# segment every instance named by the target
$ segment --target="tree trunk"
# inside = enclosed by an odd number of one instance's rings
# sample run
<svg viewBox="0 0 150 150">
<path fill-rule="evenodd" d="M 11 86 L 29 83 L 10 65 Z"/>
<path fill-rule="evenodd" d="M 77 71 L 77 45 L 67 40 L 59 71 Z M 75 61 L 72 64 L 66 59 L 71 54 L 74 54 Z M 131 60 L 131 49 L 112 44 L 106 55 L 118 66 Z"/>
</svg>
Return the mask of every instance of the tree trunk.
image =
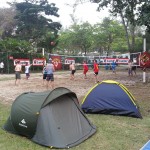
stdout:
<svg viewBox="0 0 150 150">
<path fill-rule="evenodd" d="M 132 24 L 131 28 L 130 32 L 131 30 L 132 43 L 131 48 L 131 52 L 135 52 L 135 28 Z"/>
<path fill-rule="evenodd" d="M 131 51 L 131 47 L 130 43 L 129 38 L 127 27 L 125 23 L 124 17 L 121 11 L 120 13 L 122 21 L 122 23 L 124 27 L 125 30 L 127 43 L 128 47 L 128 51 L 130 52 Z"/>
</svg>

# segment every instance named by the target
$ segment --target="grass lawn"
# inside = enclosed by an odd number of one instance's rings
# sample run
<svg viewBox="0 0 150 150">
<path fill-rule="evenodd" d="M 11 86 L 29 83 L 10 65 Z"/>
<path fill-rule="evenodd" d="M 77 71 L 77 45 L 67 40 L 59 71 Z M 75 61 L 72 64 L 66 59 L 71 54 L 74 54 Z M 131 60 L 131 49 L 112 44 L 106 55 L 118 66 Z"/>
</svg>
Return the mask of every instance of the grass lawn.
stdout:
<svg viewBox="0 0 150 150">
<path fill-rule="evenodd" d="M 88 117 L 91 121 L 97 127 L 97 131 L 95 135 L 94 135 L 90 138 L 79 145 L 75 147 L 74 147 L 70 149 L 77 150 L 139 150 L 150 138 L 150 117 L 145 115 L 143 119 L 137 119 L 128 117 L 124 117 L 105 115 L 87 115 Z M 40 145 L 34 143 L 24 137 L 17 136 L 6 132 L 4 130 L 0 129 L 0 150 L 41 150 L 48 149 L 50 148 L 40 146 Z M 10 111 L 10 106 L 6 105 L 0 103 L 0 126 L 2 127 L 6 121 L 9 115 Z"/>
</svg>

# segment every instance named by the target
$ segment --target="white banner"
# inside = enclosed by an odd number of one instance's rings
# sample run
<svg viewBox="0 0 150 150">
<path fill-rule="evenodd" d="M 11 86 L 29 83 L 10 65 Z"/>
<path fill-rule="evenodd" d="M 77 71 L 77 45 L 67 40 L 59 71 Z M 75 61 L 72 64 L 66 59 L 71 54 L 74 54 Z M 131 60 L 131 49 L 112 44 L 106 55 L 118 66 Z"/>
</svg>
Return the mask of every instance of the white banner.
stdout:
<svg viewBox="0 0 150 150">
<path fill-rule="evenodd" d="M 28 59 L 14 59 L 14 66 L 16 66 L 16 63 L 19 61 L 22 66 L 25 66 L 27 63 L 30 64 L 30 60 Z"/>
</svg>

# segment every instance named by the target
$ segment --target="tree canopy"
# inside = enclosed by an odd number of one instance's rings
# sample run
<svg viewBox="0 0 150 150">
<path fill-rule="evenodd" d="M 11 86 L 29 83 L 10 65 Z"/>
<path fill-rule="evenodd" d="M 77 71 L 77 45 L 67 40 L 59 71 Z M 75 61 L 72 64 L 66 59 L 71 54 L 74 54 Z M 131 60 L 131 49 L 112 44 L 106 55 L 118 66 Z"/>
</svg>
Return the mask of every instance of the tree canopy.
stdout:
<svg viewBox="0 0 150 150">
<path fill-rule="evenodd" d="M 87 54 L 88 52 L 92 52 L 97 51 L 101 55 L 105 54 L 106 52 L 109 56 L 112 52 L 128 52 L 128 48 L 126 42 L 125 36 L 125 32 L 122 24 L 116 20 L 107 17 L 103 19 L 101 23 L 99 23 L 92 25 L 87 22 L 80 24 L 75 24 L 68 29 L 65 30 L 60 32 L 60 35 L 58 39 L 59 41 L 57 48 L 63 52 L 64 54 L 65 50 L 69 54 L 74 54 L 76 55 L 82 52 L 82 53 Z M 140 33 L 142 33 L 140 31 L 136 30 L 137 34 L 135 36 L 136 51 L 141 51 L 142 45 L 142 37 Z"/>
<path fill-rule="evenodd" d="M 52 48 L 56 46 L 57 44 L 58 32 L 61 28 L 62 25 L 58 22 L 54 22 L 52 18 L 59 17 L 58 13 L 58 9 L 55 5 L 54 3 L 48 4 L 50 3 L 46 0 L 26 0 L 23 2 L 14 2 L 9 5 L 11 6 L 9 9 L 3 10 L 0 16 L 0 17 L 3 22 L 3 25 L 1 21 L 0 24 L 0 29 L 1 37 L 2 39 L 7 38 L 11 38 L 15 39 L 10 41 L 14 42 L 16 41 L 20 42 L 20 40 L 24 40 L 30 44 L 32 45 L 30 47 L 34 49 L 38 47 L 45 48 L 48 52 L 52 52 Z M 4 41 L 1 41 L 2 45 L 0 46 L 5 45 L 5 47 L 9 47 L 8 43 Z M 54 44 L 50 44 L 51 42 L 56 43 Z M 15 46 L 15 43 L 11 45 Z M 6 48 L 1 48 L 4 49 Z"/>
<path fill-rule="evenodd" d="M 58 9 L 55 5 L 54 3 L 49 4 L 47 0 L 38 0 L 34 1 L 28 0 L 29 1 L 18 3 L 16 3 L 16 9 L 18 13 L 17 14 L 15 17 L 18 23 L 17 25 L 16 34 L 19 38 L 28 40 L 32 41 L 37 44 L 41 45 L 43 44 L 39 44 L 47 40 L 48 36 L 49 35 L 54 37 L 49 37 L 49 42 L 50 44 L 51 40 L 56 40 L 58 31 L 60 30 L 61 26 L 61 24 L 57 22 L 53 22 L 53 20 L 49 17 L 52 16 L 59 17 L 58 13 Z M 44 47 L 47 48 L 47 45 Z M 48 33 L 51 32 L 51 34 Z"/>
<path fill-rule="evenodd" d="M 150 32 L 150 2 L 148 3 L 149 2 L 146 3 L 139 8 L 140 14 L 139 12 L 140 16 L 138 17 L 138 21 L 139 25 L 143 25 L 147 27 L 146 29 L 148 32 L 149 34 Z"/>
<path fill-rule="evenodd" d="M 5 11 L 0 14 L 0 18 L 4 21 L 0 21 L 0 31 L 1 35 L 0 48 L 3 51 L 9 49 L 20 52 L 33 51 L 38 49 L 40 52 L 43 47 L 47 52 L 51 53 L 60 51 L 61 52 L 67 52 L 71 54 L 85 53 L 94 51 L 98 51 L 101 55 L 105 51 L 109 55 L 110 51 L 135 52 L 141 50 L 142 38 L 142 33 L 139 29 L 138 24 L 143 25 L 143 24 L 148 26 L 149 22 L 148 18 L 149 8 L 146 4 L 144 0 L 140 5 L 141 0 L 127 0 L 123 1 L 119 0 L 92 0 L 92 2 L 98 3 L 98 10 L 103 9 L 103 7 L 108 7 L 113 16 L 120 16 L 122 20 L 118 21 L 112 16 L 103 19 L 102 22 L 92 25 L 90 23 L 86 22 L 79 23 L 74 15 L 74 13 L 77 7 L 77 2 L 81 1 L 83 0 L 76 0 L 73 6 L 73 12 L 70 16 L 72 19 L 72 25 L 66 29 L 61 31 L 61 24 L 58 22 L 54 22 L 52 18 L 59 17 L 58 13 L 58 9 L 54 3 L 49 4 L 47 0 L 24 0 L 24 2 L 15 3 L 17 2 L 11 3 L 11 13 L 7 13 L 10 11 Z M 140 18 L 139 14 L 136 12 L 142 12 L 144 17 Z M 26 49 L 21 45 L 26 45 L 27 49 Z M 5 17 L 5 13 L 7 14 L 7 18 Z M 143 9 L 146 7 L 148 9 Z M 18 42 L 20 44 L 15 44 Z M 13 48 L 10 47 L 13 46 Z"/>
<path fill-rule="evenodd" d="M 7 38 L 8 37 L 12 37 L 12 32 L 13 34 L 14 29 L 16 26 L 16 21 L 14 19 L 15 14 L 16 16 L 16 12 L 14 8 L 15 7 L 11 7 L 9 8 L 0 8 L 0 13 L 1 11 L 0 16 L 0 38 L 3 39 Z"/>
<path fill-rule="evenodd" d="M 140 14 L 139 11 L 139 7 L 147 2 L 147 0 L 114 0 L 91 0 L 91 2 L 98 3 L 98 10 L 100 10 L 104 8 L 105 7 L 109 8 L 109 12 L 113 15 L 116 16 L 120 16 L 122 21 L 123 26 L 126 33 L 126 39 L 128 47 L 128 51 L 130 52 L 134 52 L 135 50 L 135 29 L 138 24 L 137 23 L 137 19 Z"/>
</svg>

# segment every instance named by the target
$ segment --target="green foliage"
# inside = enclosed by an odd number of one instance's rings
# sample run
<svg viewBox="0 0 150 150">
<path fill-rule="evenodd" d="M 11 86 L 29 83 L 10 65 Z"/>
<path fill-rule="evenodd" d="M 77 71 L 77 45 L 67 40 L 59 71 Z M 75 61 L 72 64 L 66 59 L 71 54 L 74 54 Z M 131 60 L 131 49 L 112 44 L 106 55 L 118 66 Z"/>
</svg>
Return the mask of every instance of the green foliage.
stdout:
<svg viewBox="0 0 150 150">
<path fill-rule="evenodd" d="M 72 53 L 71 50 L 75 49 L 73 46 L 73 45 L 74 32 L 70 31 L 72 30 L 67 29 L 67 30 L 60 32 L 60 35 L 58 39 L 59 43 L 58 42 L 57 48 L 59 49 L 59 53 L 65 54 L 65 52 Z"/>
<path fill-rule="evenodd" d="M 116 40 L 122 38 L 122 41 L 126 42 L 125 41 L 125 33 L 123 29 L 123 26 L 118 22 L 114 20 L 110 20 L 112 19 L 106 17 L 106 18 L 103 19 L 102 23 L 95 25 L 94 28 L 95 35 L 93 36 L 95 40 L 94 39 L 96 47 L 102 49 L 108 52 L 108 54 L 110 50 L 116 51 L 115 47 L 112 47 L 113 44 L 118 42 L 120 41 Z"/>
<path fill-rule="evenodd" d="M 20 52 L 27 52 L 31 50 L 32 48 L 30 43 L 24 40 L 20 40 L 13 38 L 7 38 L 5 39 L 0 41 L 0 52 L 7 52 L 5 51 L 13 52 L 11 51 Z"/>
<path fill-rule="evenodd" d="M 139 12 L 140 15 L 138 19 L 139 26 L 140 25 L 144 25 L 147 27 L 147 31 L 150 33 L 150 3 L 146 3 L 139 8 L 140 14 Z"/>
<path fill-rule="evenodd" d="M 14 8 L 15 7 L 11 7 L 9 8 L 0 8 L 0 13 L 1 11 L 0 16 L 0 35 L 1 39 L 6 39 L 4 38 L 12 37 L 12 32 L 13 34 L 14 29 L 16 26 L 16 21 L 14 19 L 15 14 L 16 16 L 16 12 Z"/>
<path fill-rule="evenodd" d="M 66 30 L 62 32 L 61 33 L 59 39 L 59 43 L 58 45 L 59 49 L 64 49 L 64 50 L 66 49 L 70 54 L 70 48 L 74 54 L 77 54 L 78 52 L 82 52 L 86 54 L 88 50 L 89 51 L 90 51 L 93 41 L 92 35 L 93 33 L 93 29 L 92 25 L 91 25 L 87 22 L 84 23 L 80 25 L 75 24 L 70 27 L 71 28 Z"/>
<path fill-rule="evenodd" d="M 46 52 L 52 53 L 52 49 L 56 47 L 58 43 L 57 37 L 58 39 L 58 34 L 57 33 L 48 31 L 49 32 L 45 33 L 46 34 L 42 36 L 38 44 L 37 43 L 37 47 L 46 48 L 44 49 L 48 51 Z"/>
<path fill-rule="evenodd" d="M 66 51 L 70 54 L 77 54 L 80 52 L 90 52 L 97 51 L 102 55 L 105 50 L 109 55 L 109 52 L 114 51 L 120 52 L 125 53 L 123 52 L 128 52 L 128 46 L 126 40 L 126 34 L 124 28 L 122 24 L 116 20 L 107 17 L 103 19 L 101 23 L 98 23 L 94 25 L 89 25 L 88 23 L 84 23 L 80 25 L 74 25 L 64 31 L 61 32 L 59 38 L 59 43 L 57 46 L 58 49 L 60 49 L 60 53 L 65 54 L 65 50 Z M 141 30 L 138 29 L 140 28 L 135 28 L 136 34 L 134 35 L 135 37 L 135 52 L 140 51 L 141 51 L 142 43 L 142 37 Z M 131 39 L 131 36 L 129 36 L 129 39 Z"/>
<path fill-rule="evenodd" d="M 38 45 L 48 49 L 49 50 L 50 50 L 55 46 L 53 46 L 49 44 L 51 41 L 55 41 L 55 43 L 58 36 L 57 34 L 61 27 L 61 24 L 57 22 L 53 22 L 53 20 L 48 16 L 52 16 L 59 17 L 58 13 L 57 15 L 58 9 L 54 3 L 49 4 L 47 0 L 45 0 L 39 1 L 41 0 L 35 1 L 31 1 L 29 0 L 29 1 L 18 3 L 16 3 L 16 8 L 18 12 L 15 18 L 18 21 L 16 33 L 19 38 L 27 40 L 33 43 L 34 43 L 35 47 Z M 51 33 L 51 34 L 48 33 L 52 32 Z"/>
<path fill-rule="evenodd" d="M 83 52 L 84 52 L 86 56 L 87 51 L 89 51 L 92 45 L 92 43 L 93 39 L 92 41 L 93 27 L 87 22 L 84 23 L 80 25 L 75 25 L 72 27 L 74 31 L 73 45 L 75 46 Z"/>
<path fill-rule="evenodd" d="M 135 52 L 135 28 L 137 25 L 137 17 L 139 16 L 138 9 L 142 4 L 143 6 L 143 0 L 123 0 L 125 1 L 119 0 L 97 0 L 92 0 L 92 2 L 94 2 L 98 3 L 98 10 L 100 10 L 104 8 L 104 7 L 108 7 L 111 14 L 115 16 L 120 16 L 122 21 L 123 26 L 126 33 L 126 39 L 128 46 L 128 51 L 133 52 Z M 131 36 L 132 38 L 129 37 Z"/>
</svg>

